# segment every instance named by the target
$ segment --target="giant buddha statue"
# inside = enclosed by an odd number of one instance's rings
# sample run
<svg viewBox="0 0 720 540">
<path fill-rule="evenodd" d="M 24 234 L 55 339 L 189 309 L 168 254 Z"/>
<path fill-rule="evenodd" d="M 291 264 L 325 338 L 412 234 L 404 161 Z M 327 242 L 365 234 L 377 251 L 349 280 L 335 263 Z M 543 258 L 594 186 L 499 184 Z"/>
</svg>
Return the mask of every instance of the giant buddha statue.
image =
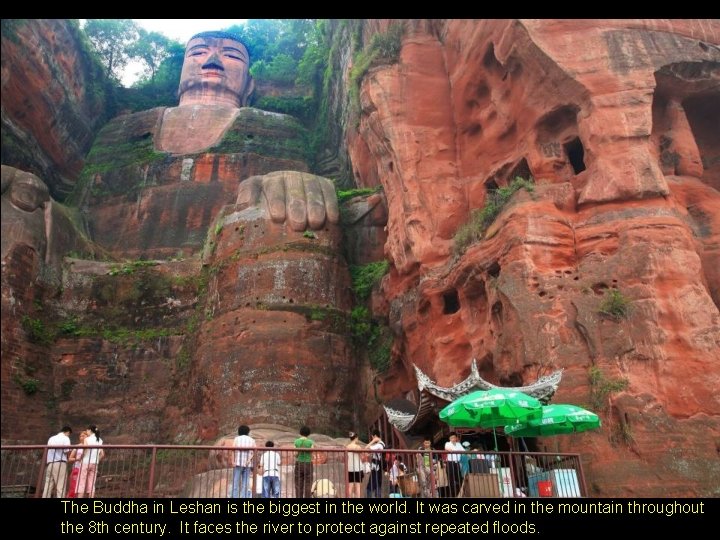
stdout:
<svg viewBox="0 0 720 540">
<path fill-rule="evenodd" d="M 80 207 L 89 240 L 115 262 L 73 260 L 57 301 L 66 317 L 78 328 L 96 327 L 125 335 L 156 331 L 169 339 L 142 344 L 114 340 L 99 336 L 80 340 L 62 335 L 50 351 L 54 379 L 67 390 L 59 396 L 59 411 L 67 418 L 81 417 L 89 405 L 98 424 L 113 425 L 126 442 L 210 441 L 244 423 L 307 424 L 319 432 L 349 426 L 356 390 L 354 357 L 346 328 L 351 306 L 350 279 L 341 248 L 338 205 L 332 181 L 309 173 L 306 129 L 293 117 L 246 107 L 253 86 L 247 49 L 235 36 L 222 32 L 203 32 L 188 41 L 178 94 L 179 105 L 118 116 L 102 128 L 92 147 L 71 202 Z M 47 191 L 37 190 L 38 179 L 15 177 L 15 171 L 3 171 L 3 220 L 9 207 L 17 223 L 32 221 L 39 245 L 58 231 L 43 231 L 40 205 L 47 205 Z M 142 258 L 151 261 L 139 270 L 122 271 L 123 266 Z M 27 184 L 39 195 L 22 196 Z"/>
<path fill-rule="evenodd" d="M 187 45 L 178 93 L 180 102 L 179 107 L 165 109 L 162 116 L 158 141 L 156 145 L 158 149 L 177 154 L 185 154 L 202 151 L 218 141 L 235 119 L 241 107 L 245 106 L 254 84 L 248 72 L 249 56 L 246 47 L 230 34 L 222 32 L 206 32 L 194 36 Z"/>
<path fill-rule="evenodd" d="M 223 205 L 235 201 L 240 180 L 280 170 L 308 171 L 307 131 L 292 117 L 245 107 L 254 85 L 248 71 L 249 56 L 246 48 L 234 35 L 223 32 L 204 32 L 196 35 L 188 42 L 179 87 L 179 106 L 155 109 L 116 117 L 102 129 L 89 155 L 76 196 L 86 214 L 95 240 L 124 257 L 167 257 L 197 253 L 203 245 L 208 226 Z M 300 183 L 302 190 L 294 188 L 297 178 L 285 175 L 272 182 L 262 182 L 262 189 L 273 192 L 269 199 L 277 203 L 279 197 L 288 208 L 307 207 L 307 201 L 334 189 L 329 181 L 305 175 Z M 335 197 L 320 200 L 333 220 L 337 215 Z M 295 229 L 324 227 L 324 221 L 293 225 Z"/>
</svg>

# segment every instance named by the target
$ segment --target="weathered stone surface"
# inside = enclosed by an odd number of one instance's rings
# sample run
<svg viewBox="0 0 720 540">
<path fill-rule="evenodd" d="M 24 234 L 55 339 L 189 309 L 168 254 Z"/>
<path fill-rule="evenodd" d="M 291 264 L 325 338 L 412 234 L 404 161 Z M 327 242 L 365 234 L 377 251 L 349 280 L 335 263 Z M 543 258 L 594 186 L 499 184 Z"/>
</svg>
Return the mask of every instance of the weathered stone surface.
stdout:
<svg viewBox="0 0 720 540">
<path fill-rule="evenodd" d="M 384 256 L 383 250 L 387 237 L 387 204 L 382 194 L 375 194 L 365 197 L 357 197 L 344 204 L 343 222 L 346 235 L 346 247 L 348 259 L 354 264 L 361 265 L 377 261 L 383 260 Z"/>
<path fill-rule="evenodd" d="M 100 82 L 100 66 L 93 63 L 87 50 L 83 48 L 77 23 L 61 19 L 3 19 L 2 45 L 1 98 L 2 110 L 2 163 L 33 172 L 45 181 L 55 198 L 62 198 L 72 190 L 96 131 L 106 119 L 104 90 Z"/>
<path fill-rule="evenodd" d="M 205 317 L 200 326 L 188 376 L 178 386 L 177 402 L 187 410 L 180 432 L 204 439 L 214 438 L 243 422 L 280 422 L 312 425 L 316 429 L 331 432 L 352 423 L 352 404 L 357 396 L 353 381 L 357 366 L 350 344 L 348 328 L 351 297 L 347 266 L 340 254 L 341 233 L 336 214 L 308 233 L 295 229 L 282 201 L 284 219 L 273 219 L 273 193 L 287 189 L 288 209 L 306 196 L 295 198 L 289 196 L 292 186 L 331 185 L 329 180 L 298 172 L 285 171 L 247 180 L 265 193 L 258 206 L 241 192 L 238 204 L 224 207 L 210 233 L 204 260 L 210 271 Z M 334 192 L 330 191 L 333 200 L 327 206 L 337 208 Z"/>
<path fill-rule="evenodd" d="M 354 52 L 346 32 L 334 70 L 330 139 L 343 127 L 357 186 L 383 186 L 383 193 L 347 204 L 351 261 L 377 260 L 381 244 L 393 267 L 371 299 L 375 319 L 386 319 L 394 335 L 391 370 L 368 381 L 350 345 L 351 284 L 340 248 L 339 213 L 324 191 L 328 181 L 287 170 L 307 170 L 307 137 L 291 118 L 246 108 L 201 119 L 209 139 L 182 134 L 183 115 L 163 133 L 162 109 L 117 118 L 104 128 L 90 154 L 76 197 L 90 224 L 89 235 L 116 257 L 189 257 L 180 263 L 102 263 L 61 258 L 71 249 L 89 250 L 66 213 L 38 191 L 19 192 L 14 204 L 3 170 L 3 214 L 12 213 L 12 241 L 3 226 L 2 323 L 2 437 L 36 438 L 61 417 L 86 422 L 86 403 L 93 403 L 97 423 L 112 423 L 116 441 L 211 441 L 234 431 L 239 423 L 271 422 L 335 432 L 374 418 L 377 398 L 414 397 L 413 363 L 447 387 L 466 377 L 473 356 L 486 380 L 509 386 L 525 384 L 561 366 L 566 371 L 555 401 L 589 405 L 603 415 L 602 431 L 528 442 L 532 448 L 581 452 L 591 495 L 718 496 L 717 440 L 720 435 L 720 245 L 719 26 L 715 20 L 556 21 L 552 20 L 406 21 L 399 64 L 372 67 L 361 82 L 358 113 L 345 86 Z M 516 176 L 535 178 L 534 190 L 516 192 L 478 240 L 463 251 L 454 250 L 454 233 L 497 187 L 506 187 Z M 377 20 L 360 28 L 365 43 L 397 21 Z M 321 156 L 321 166 L 341 171 L 343 162 L 331 150 Z M 629 307 L 624 317 L 606 312 L 612 294 Z M 45 277 L 45 268 L 64 266 L 62 289 Z M 68 227 L 68 237 L 53 244 L 47 230 Z M 602 394 L 611 380 L 627 380 L 626 387 Z M 43 326 L 63 332 L 49 344 Z M 28 395 L 33 377 L 40 381 L 39 394 Z"/>
<path fill-rule="evenodd" d="M 199 135 L 194 138 L 178 131 L 176 124 L 166 126 L 164 119 L 171 110 L 155 109 L 116 118 L 102 129 L 90 153 L 83 174 L 83 182 L 74 195 L 87 215 L 93 239 L 117 255 L 127 257 L 167 257 L 196 253 L 201 249 L 208 227 L 222 206 L 234 202 L 240 182 L 246 178 L 276 170 L 306 170 L 303 128 L 291 117 L 249 108 L 235 109 L 230 120 L 214 113 L 226 109 L 204 105 L 201 112 L 195 111 L 197 117 L 207 120 L 196 127 L 197 133 L 208 131 L 204 146 Z M 204 147 L 201 153 L 184 153 L 183 138 L 187 138 L 191 147 Z M 179 109 L 195 110 L 194 105 L 172 109 L 174 115 Z M 171 155 L 161 149 L 173 149 Z"/>
<path fill-rule="evenodd" d="M 385 249 L 396 270 L 382 283 L 391 325 L 396 335 L 394 368 L 376 386 L 384 399 L 405 396 L 414 389 L 413 362 L 444 386 L 466 378 L 471 358 L 477 358 L 482 376 L 508 387 L 527 383 L 561 366 L 567 371 L 555 401 L 588 404 L 591 389 L 587 368 L 595 365 L 609 378 L 627 378 L 628 389 L 608 397 L 603 432 L 559 438 L 560 446 L 589 456 L 588 479 L 598 493 L 636 495 L 717 495 L 716 442 L 720 432 L 720 401 L 715 390 L 720 383 L 720 315 L 717 302 L 718 224 L 717 128 L 720 97 L 720 27 L 715 21 L 492 21 L 407 21 L 399 64 L 372 68 L 362 81 L 360 125 L 346 137 L 355 172 L 378 175 L 388 200 L 388 238 Z M 484 206 L 489 190 L 508 185 L 515 176 L 535 177 L 534 193 L 518 192 L 477 243 L 458 256 L 451 253 L 454 233 L 474 209 Z M 628 318 L 615 320 L 599 312 L 613 289 L 630 303 Z M 677 453 L 683 438 L 694 447 L 681 457 Z M 643 474 L 660 468 L 664 471 L 651 481 Z M 383 31 L 389 23 L 383 20 L 370 31 Z M 549 439 L 543 444 L 554 449 L 556 441 Z"/>
<path fill-rule="evenodd" d="M 36 253 L 42 264 L 27 276 L 31 280 L 42 276 L 46 282 L 53 274 L 57 277 L 63 257 L 71 252 L 94 256 L 103 253 L 102 249 L 92 243 L 77 226 L 70 209 L 56 202 L 50 197 L 47 185 L 34 174 L 2 165 L 2 207 L 3 225 L 0 256 L 4 260 L 11 251 L 21 246 L 31 249 Z"/>
<path fill-rule="evenodd" d="M 207 441 L 234 428 L 240 410 L 255 420 L 307 423 L 326 431 L 346 428 L 353 420 L 355 358 L 348 331 L 352 303 L 349 276 L 342 254 L 338 204 L 331 180 L 304 173 L 309 155 L 306 130 L 292 117 L 250 108 L 230 108 L 205 102 L 121 116 L 107 124 L 94 143 L 72 200 L 87 218 L 88 232 L 51 199 L 43 182 L 32 174 L 3 166 L 3 313 L 11 314 L 7 325 L 3 320 L 3 353 L 22 354 L 23 361 L 3 362 L 3 390 L 8 406 L 32 412 L 38 419 L 25 428 L 14 414 L 3 415 L 3 433 L 46 433 L 41 424 L 92 422 L 102 427 L 108 442 Z M 28 408 L 24 402 L 39 390 L 53 406 L 38 412 L 39 399 Z M 132 256 L 133 261 L 105 262 L 67 258 L 67 254 L 124 259 Z M 107 251 L 98 248 L 83 236 L 85 232 Z M 207 381 L 219 381 L 206 391 Z M 16 388 L 4 383 L 16 379 Z M 255 399 L 266 392 L 268 400 Z"/>
</svg>

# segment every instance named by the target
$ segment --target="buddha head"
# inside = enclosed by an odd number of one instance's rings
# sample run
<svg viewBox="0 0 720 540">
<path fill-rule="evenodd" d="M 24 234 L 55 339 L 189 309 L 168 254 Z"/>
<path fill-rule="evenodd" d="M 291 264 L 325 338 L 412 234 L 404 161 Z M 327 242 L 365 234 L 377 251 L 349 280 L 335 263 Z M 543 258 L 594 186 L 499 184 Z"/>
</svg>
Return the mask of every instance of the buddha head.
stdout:
<svg viewBox="0 0 720 540">
<path fill-rule="evenodd" d="M 26 212 L 33 212 L 44 205 L 50 198 L 49 191 L 47 185 L 34 174 L 3 165 L 2 168 L 2 191 L 3 195 L 8 197 L 13 206 Z"/>
<path fill-rule="evenodd" d="M 247 49 L 237 36 L 226 32 L 213 31 L 199 33 L 192 37 L 187 44 L 178 93 L 180 105 L 215 104 L 237 107 L 246 105 L 249 96 L 253 89 L 253 83 L 248 71 L 250 59 Z"/>
</svg>

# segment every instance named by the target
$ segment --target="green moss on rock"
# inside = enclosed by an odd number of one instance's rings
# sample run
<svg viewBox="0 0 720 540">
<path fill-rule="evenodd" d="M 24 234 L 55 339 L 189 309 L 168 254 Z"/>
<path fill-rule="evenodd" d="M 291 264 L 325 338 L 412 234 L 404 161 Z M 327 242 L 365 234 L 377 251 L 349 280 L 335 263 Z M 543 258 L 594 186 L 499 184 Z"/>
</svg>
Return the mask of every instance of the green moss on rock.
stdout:
<svg viewBox="0 0 720 540">
<path fill-rule="evenodd" d="M 253 153 L 265 156 L 309 162 L 311 158 L 311 154 L 307 131 L 294 117 L 247 107 L 241 109 L 235 121 L 218 145 L 211 147 L 210 151 L 216 153 Z"/>
</svg>

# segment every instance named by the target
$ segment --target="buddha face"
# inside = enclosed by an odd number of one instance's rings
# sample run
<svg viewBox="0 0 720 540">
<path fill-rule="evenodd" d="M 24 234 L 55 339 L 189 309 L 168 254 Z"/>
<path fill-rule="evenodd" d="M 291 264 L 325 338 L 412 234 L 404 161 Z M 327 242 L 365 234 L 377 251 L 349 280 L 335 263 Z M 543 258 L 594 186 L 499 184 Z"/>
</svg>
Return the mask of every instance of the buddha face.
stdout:
<svg viewBox="0 0 720 540">
<path fill-rule="evenodd" d="M 249 55 L 244 45 L 238 41 L 224 37 L 215 37 L 209 33 L 196 36 L 187 43 L 179 90 L 180 105 L 197 104 L 218 104 L 236 107 L 245 105 L 252 88 L 251 79 L 248 72 L 249 62 Z"/>
</svg>

